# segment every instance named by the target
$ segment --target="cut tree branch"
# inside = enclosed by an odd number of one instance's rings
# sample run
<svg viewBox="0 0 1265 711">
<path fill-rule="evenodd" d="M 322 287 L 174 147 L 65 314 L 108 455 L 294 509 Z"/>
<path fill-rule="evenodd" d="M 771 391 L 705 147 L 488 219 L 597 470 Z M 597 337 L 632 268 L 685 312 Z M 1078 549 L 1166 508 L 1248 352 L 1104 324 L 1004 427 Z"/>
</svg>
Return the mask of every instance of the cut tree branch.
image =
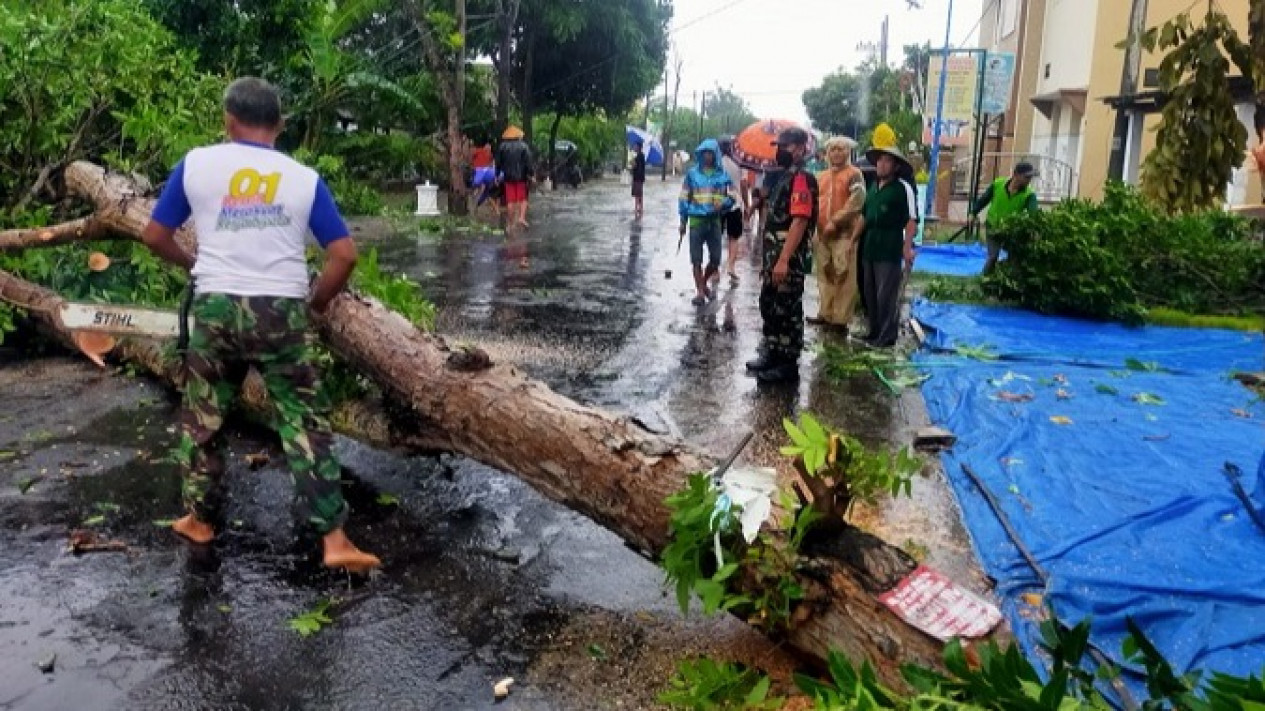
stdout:
<svg viewBox="0 0 1265 711">
<path fill-rule="evenodd" d="M 0 251 L 7 251 L 38 247 L 55 246 L 79 241 L 105 239 L 111 235 L 106 223 L 94 215 L 47 227 L 16 229 L 0 231 Z"/>
</svg>

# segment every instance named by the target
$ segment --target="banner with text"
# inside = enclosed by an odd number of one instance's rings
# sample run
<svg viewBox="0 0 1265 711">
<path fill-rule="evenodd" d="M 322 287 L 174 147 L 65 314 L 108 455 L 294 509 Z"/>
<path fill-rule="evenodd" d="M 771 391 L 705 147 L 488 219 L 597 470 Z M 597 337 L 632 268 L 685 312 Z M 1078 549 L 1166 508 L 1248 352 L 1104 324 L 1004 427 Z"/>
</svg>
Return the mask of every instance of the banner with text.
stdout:
<svg viewBox="0 0 1265 711">
<path fill-rule="evenodd" d="M 979 54 L 949 55 L 945 76 L 941 132 L 941 146 L 965 146 L 970 144 L 971 131 L 980 84 L 980 64 L 981 58 Z M 933 54 L 930 63 L 925 106 L 923 141 L 928 145 L 932 144 L 941 82 L 942 58 Z"/>
</svg>

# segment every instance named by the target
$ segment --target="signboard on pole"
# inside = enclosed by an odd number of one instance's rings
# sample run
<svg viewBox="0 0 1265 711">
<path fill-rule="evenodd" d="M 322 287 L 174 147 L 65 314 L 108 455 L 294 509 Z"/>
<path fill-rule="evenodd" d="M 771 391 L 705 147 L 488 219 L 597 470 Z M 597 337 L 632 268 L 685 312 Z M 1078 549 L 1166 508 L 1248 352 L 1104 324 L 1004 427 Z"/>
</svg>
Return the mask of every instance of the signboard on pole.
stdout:
<svg viewBox="0 0 1265 711">
<path fill-rule="evenodd" d="M 986 114 L 1003 114 L 1009 109 L 1012 92 L 1012 87 L 1015 68 L 1015 55 L 1011 53 L 989 52 L 985 58 L 984 78 L 981 102 L 982 112 Z"/>
<path fill-rule="evenodd" d="M 974 120 L 977 96 L 980 89 L 980 56 L 976 54 L 949 55 L 944 82 L 945 87 L 940 142 L 942 146 L 967 146 L 970 141 L 970 128 Z M 931 144 L 934 132 L 935 112 L 930 108 L 936 106 L 942 79 L 940 58 L 933 55 L 930 63 L 925 106 L 929 107 L 924 118 L 923 143 Z"/>
</svg>

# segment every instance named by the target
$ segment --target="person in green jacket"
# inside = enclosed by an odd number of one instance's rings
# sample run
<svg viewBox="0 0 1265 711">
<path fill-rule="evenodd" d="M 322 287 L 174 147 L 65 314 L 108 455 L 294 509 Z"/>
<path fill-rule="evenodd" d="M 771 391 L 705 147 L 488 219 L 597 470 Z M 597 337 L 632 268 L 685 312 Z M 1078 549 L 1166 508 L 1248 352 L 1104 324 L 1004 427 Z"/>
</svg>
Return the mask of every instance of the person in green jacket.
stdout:
<svg viewBox="0 0 1265 711">
<path fill-rule="evenodd" d="M 989 274 L 994 271 L 1000 254 L 1000 243 L 997 238 L 998 232 L 1006 219 L 1015 214 L 1022 212 L 1035 212 L 1039 209 L 1035 192 L 1030 187 L 1033 178 L 1039 175 L 1031 163 L 1021 162 L 1015 166 L 1012 176 L 998 179 L 985 189 L 976 199 L 971 213 L 974 217 L 987 208 L 988 212 L 986 219 L 988 238 L 988 255 L 983 274 Z"/>
</svg>

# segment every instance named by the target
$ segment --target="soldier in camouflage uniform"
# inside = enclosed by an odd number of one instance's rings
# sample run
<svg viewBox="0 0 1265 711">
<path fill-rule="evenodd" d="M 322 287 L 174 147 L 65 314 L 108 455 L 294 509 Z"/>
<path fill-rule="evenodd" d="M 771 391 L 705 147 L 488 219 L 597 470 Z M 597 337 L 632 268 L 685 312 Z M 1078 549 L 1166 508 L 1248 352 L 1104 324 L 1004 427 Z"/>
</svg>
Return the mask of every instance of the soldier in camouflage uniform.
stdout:
<svg viewBox="0 0 1265 711">
<path fill-rule="evenodd" d="M 231 402 L 250 366 L 262 375 L 273 407 L 272 424 L 279 436 L 294 480 L 302 520 L 322 536 L 324 565 L 362 572 L 381 565 L 378 558 L 355 547 L 342 530 L 349 511 L 341 492 L 340 467 L 331 450 L 332 435 L 308 339 L 309 311 L 322 315 L 347 282 L 356 262 L 356 249 L 328 189 L 316 173 L 272 148 L 282 128 L 280 101 L 275 88 L 260 79 L 246 78 L 235 81 L 225 93 L 225 122 L 232 142 L 193 150 L 175 167 L 142 237 L 146 244 L 162 258 L 190 270 L 196 287 L 191 312 L 195 320 L 185 358 L 185 386 L 177 457 L 185 467 L 183 497 L 188 514 L 173 524 L 173 531 L 196 544 L 211 542 L 222 503 L 219 482 L 225 468 L 218 435 Z M 305 240 L 309 231 L 327 252 L 323 271 L 310 288 L 305 258 Z M 199 238 L 196 261 L 173 240 L 177 228 L 192 218 Z"/>
<path fill-rule="evenodd" d="M 254 365 L 262 375 L 273 409 L 271 426 L 278 434 L 297 488 L 304 521 L 322 532 L 343 527 L 348 511 L 341 494 L 340 465 L 331 452 L 331 429 L 327 419 L 328 403 L 318 383 L 318 375 L 307 340 L 308 320 L 306 305 L 300 300 L 265 297 L 236 297 L 223 294 L 207 294 L 196 297 L 191 311 L 197 326 L 192 330 L 185 363 L 184 404 L 180 417 L 182 434 L 177 454 L 187 471 L 182 492 L 188 510 L 204 522 L 218 519 L 222 504 L 218 485 L 224 466 L 219 450 L 218 433 L 248 365 Z"/>
<path fill-rule="evenodd" d="M 762 288 L 759 301 L 763 324 L 763 339 L 760 356 L 747 364 L 748 370 L 762 382 L 775 383 L 796 380 L 799 374 L 798 363 L 804 340 L 803 294 L 806 275 L 811 272 L 811 244 L 817 221 L 818 187 L 814 176 L 802 169 L 807 155 L 808 134 L 801 129 L 791 128 L 783 131 L 777 138 L 779 168 L 784 169 L 769 192 L 768 211 L 763 238 Z"/>
</svg>

